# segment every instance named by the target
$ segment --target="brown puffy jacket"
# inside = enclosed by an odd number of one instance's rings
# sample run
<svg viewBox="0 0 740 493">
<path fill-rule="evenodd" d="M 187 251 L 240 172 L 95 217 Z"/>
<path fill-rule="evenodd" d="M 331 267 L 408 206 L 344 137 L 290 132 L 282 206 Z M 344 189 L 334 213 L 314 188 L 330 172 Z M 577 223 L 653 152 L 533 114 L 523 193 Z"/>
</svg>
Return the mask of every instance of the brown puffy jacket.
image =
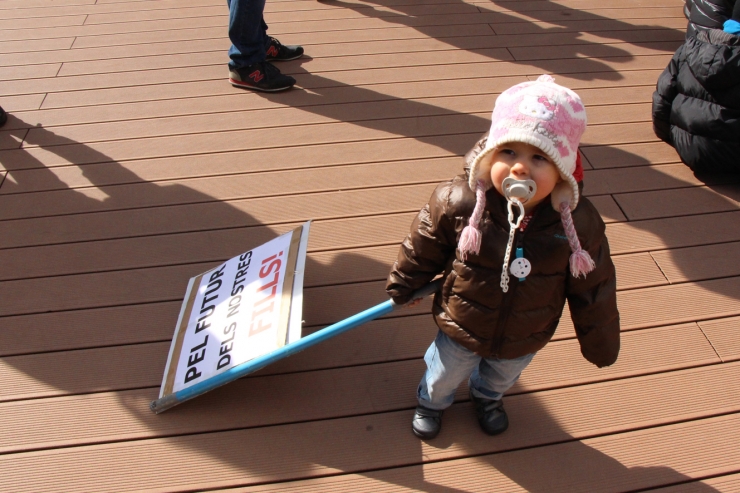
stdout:
<svg viewBox="0 0 740 493">
<path fill-rule="evenodd" d="M 582 197 L 572 215 L 582 246 L 595 261 L 596 268 L 584 278 L 574 278 L 569 271 L 570 246 L 563 230 L 559 213 L 554 210 L 547 199 L 535 209 L 534 214 L 524 232 L 517 231 L 514 246 L 523 248 L 524 256 L 531 262 L 532 271 L 523 282 L 512 276 L 506 294 L 499 285 L 509 232 L 505 200 L 493 187 L 486 195 L 487 202 L 480 228 L 482 235 L 481 252 L 462 261 L 456 248 L 462 230 L 466 225 L 476 202 L 465 173 L 438 186 L 427 204 L 415 218 L 388 278 L 387 291 L 397 304 L 409 301 L 412 292 L 428 283 L 440 273 L 444 277 L 443 287 L 434 297 L 433 314 L 440 329 L 458 343 L 484 357 L 516 358 L 540 350 L 554 335 L 567 298 L 583 356 L 599 367 L 614 364 L 619 351 L 619 316 L 616 303 L 616 278 L 603 223 L 592 203 Z"/>
</svg>

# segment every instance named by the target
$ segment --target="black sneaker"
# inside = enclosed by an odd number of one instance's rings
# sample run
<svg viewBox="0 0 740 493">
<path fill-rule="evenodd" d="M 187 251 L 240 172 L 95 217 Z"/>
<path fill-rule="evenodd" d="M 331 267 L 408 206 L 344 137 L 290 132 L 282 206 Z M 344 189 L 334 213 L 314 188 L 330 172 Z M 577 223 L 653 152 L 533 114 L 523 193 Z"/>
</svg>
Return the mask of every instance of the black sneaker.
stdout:
<svg viewBox="0 0 740 493">
<path fill-rule="evenodd" d="M 266 52 L 266 61 L 286 61 L 300 58 L 304 53 L 303 47 L 294 45 L 283 45 L 276 39 L 270 36 L 270 44 Z"/>
<path fill-rule="evenodd" d="M 7 115 L 5 111 L 0 106 L 0 127 L 2 127 L 7 121 Z"/>
<path fill-rule="evenodd" d="M 508 417 L 503 407 L 503 401 L 477 398 L 470 391 L 470 399 L 474 406 L 479 424 L 483 431 L 489 435 L 497 435 L 506 431 L 509 425 Z"/>
<path fill-rule="evenodd" d="M 230 67 L 229 71 L 230 75 L 229 81 L 233 86 L 243 88 L 268 92 L 275 92 L 289 89 L 297 82 L 293 77 L 282 74 L 275 66 L 270 63 L 265 61 L 256 63 L 245 68 L 235 69 Z"/>
<path fill-rule="evenodd" d="M 414 434 L 418 437 L 424 439 L 431 439 L 436 437 L 439 433 L 441 429 L 441 419 L 443 411 L 439 410 L 433 410 L 419 405 L 416 409 L 412 422 L 412 429 Z"/>
</svg>

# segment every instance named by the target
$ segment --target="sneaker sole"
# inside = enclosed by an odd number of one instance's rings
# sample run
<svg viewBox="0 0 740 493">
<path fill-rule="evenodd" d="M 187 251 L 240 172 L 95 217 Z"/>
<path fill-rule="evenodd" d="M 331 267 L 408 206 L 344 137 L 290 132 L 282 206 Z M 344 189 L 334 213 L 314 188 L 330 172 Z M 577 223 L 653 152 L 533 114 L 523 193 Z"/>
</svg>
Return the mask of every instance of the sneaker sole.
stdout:
<svg viewBox="0 0 740 493">
<path fill-rule="evenodd" d="M 253 90 L 264 92 L 278 92 L 282 91 L 287 90 L 293 87 L 293 85 L 272 89 L 262 88 L 251 85 L 245 84 L 239 81 L 230 78 L 229 81 L 232 86 L 244 89 L 248 89 Z"/>
</svg>

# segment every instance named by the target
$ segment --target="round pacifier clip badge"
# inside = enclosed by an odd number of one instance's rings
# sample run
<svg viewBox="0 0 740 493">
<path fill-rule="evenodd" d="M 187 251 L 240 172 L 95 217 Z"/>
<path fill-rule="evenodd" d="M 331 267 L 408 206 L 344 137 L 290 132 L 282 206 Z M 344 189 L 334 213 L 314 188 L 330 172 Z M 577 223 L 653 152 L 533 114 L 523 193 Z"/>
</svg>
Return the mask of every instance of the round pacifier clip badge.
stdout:
<svg viewBox="0 0 740 493">
<path fill-rule="evenodd" d="M 509 268 L 509 263 L 515 235 L 517 230 L 520 226 L 525 215 L 524 204 L 534 196 L 536 192 L 536 183 L 532 180 L 518 180 L 512 177 L 508 177 L 502 181 L 502 187 L 504 195 L 507 200 L 508 218 L 510 229 L 508 241 L 503 266 L 500 286 L 504 292 L 508 292 L 509 275 L 509 271 L 522 282 L 531 271 L 531 264 L 527 259 L 523 257 L 523 249 L 517 248 L 516 257 Z M 518 206 L 519 214 L 515 222 L 513 209 L 514 205 Z"/>
</svg>

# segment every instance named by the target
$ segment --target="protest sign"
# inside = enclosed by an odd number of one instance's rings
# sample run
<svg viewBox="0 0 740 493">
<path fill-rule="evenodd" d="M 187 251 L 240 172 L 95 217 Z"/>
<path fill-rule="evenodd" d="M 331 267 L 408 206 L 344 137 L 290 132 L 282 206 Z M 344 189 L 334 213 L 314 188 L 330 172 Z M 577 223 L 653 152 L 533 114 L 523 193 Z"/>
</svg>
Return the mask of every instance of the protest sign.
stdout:
<svg viewBox="0 0 740 493">
<path fill-rule="evenodd" d="M 310 222 L 294 230 L 227 261 L 213 269 L 190 279 L 173 338 L 158 400 L 152 403 L 152 410 L 160 412 L 182 401 L 226 383 L 240 376 L 238 369 L 256 358 L 273 352 L 301 338 L 302 292 L 308 234 Z"/>
</svg>

